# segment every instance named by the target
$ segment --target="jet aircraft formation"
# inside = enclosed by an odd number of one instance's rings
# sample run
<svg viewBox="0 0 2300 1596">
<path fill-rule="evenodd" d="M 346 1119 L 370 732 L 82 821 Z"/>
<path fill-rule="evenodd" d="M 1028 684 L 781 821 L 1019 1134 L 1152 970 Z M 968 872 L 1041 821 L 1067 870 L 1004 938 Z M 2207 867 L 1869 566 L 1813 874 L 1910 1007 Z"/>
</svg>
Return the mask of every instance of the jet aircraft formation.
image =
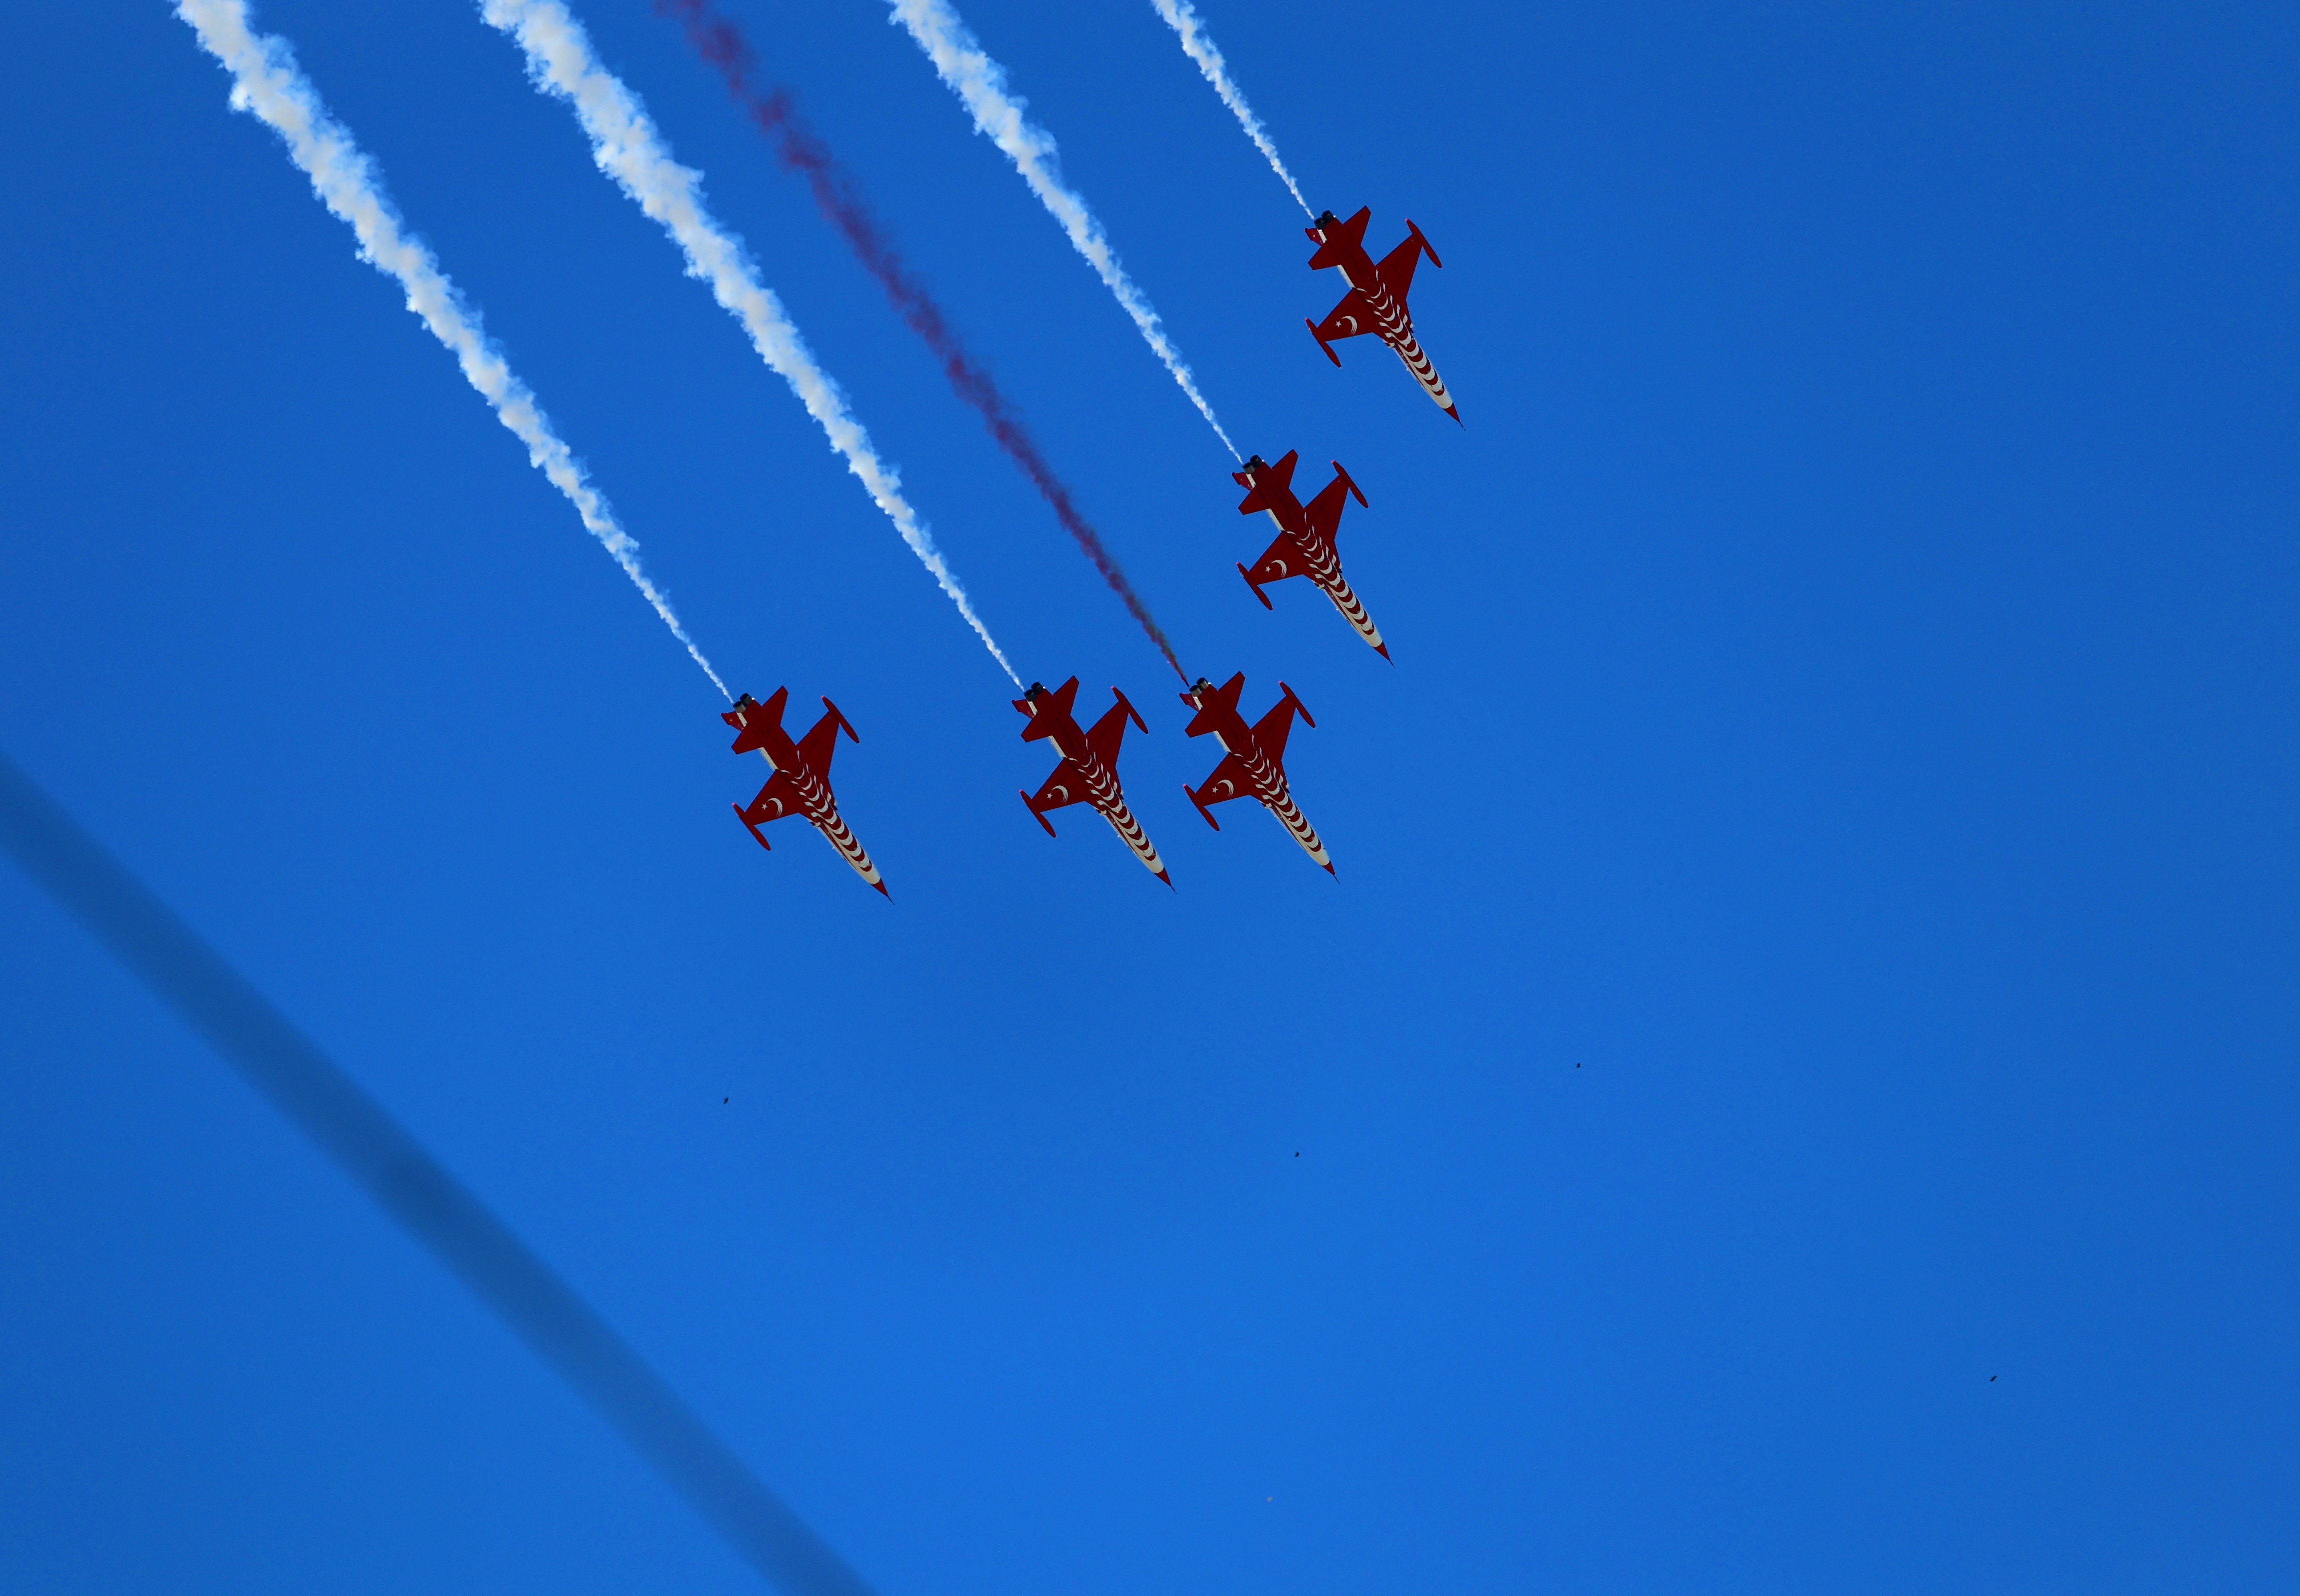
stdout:
<svg viewBox="0 0 2300 1596">
<path fill-rule="evenodd" d="M 1339 269 L 1349 290 L 1322 322 L 1304 320 L 1321 350 L 1338 367 L 1333 342 L 1371 334 L 1392 348 L 1424 391 L 1459 424 L 1459 410 L 1414 333 L 1407 299 L 1421 256 L 1443 268 L 1434 248 L 1409 218 L 1405 240 L 1377 263 L 1363 246 L 1371 211 L 1363 207 L 1345 222 L 1325 211 L 1304 233 L 1318 247 L 1308 262 L 1312 270 Z M 1275 609 L 1263 588 L 1296 576 L 1307 577 L 1366 643 L 1388 660 L 1388 647 L 1341 569 L 1336 539 L 1348 498 L 1368 506 L 1363 492 L 1338 461 L 1333 479 L 1305 505 L 1291 486 L 1300 453 L 1292 450 L 1273 465 L 1254 454 L 1232 478 L 1248 490 L 1240 514 L 1266 513 L 1280 533 L 1253 567 L 1237 567 L 1264 609 Z M 1334 863 L 1292 795 L 1282 761 L 1294 718 L 1316 727 L 1307 709 L 1286 683 L 1275 705 L 1250 726 L 1239 707 L 1246 680 L 1241 672 L 1218 687 L 1203 677 L 1179 696 L 1194 713 L 1186 736 L 1214 736 L 1225 756 L 1198 787 L 1183 790 L 1210 827 L 1221 830 L 1211 806 L 1250 797 L 1270 810 L 1314 862 L 1334 875 Z M 1128 804 L 1116 773 L 1120 747 L 1129 721 L 1146 736 L 1148 726 L 1121 691 L 1112 688 L 1116 702 L 1091 728 L 1081 731 L 1073 715 L 1079 680 L 1074 676 L 1055 690 L 1035 682 L 1013 707 L 1027 718 L 1023 741 L 1052 740 L 1062 759 L 1038 793 L 1022 800 L 1048 836 L 1056 836 L 1048 811 L 1082 802 L 1100 813 L 1137 859 L 1171 888 L 1171 876 Z M 795 815 L 806 818 L 868 884 L 885 895 L 888 887 L 835 805 L 828 776 L 838 730 L 860 741 L 828 697 L 824 719 L 796 743 L 779 725 L 789 690 L 782 687 L 763 706 L 746 694 L 722 719 L 738 729 L 734 752 L 761 752 L 777 772 L 749 806 L 735 811 L 764 848 L 760 825 Z"/>
<path fill-rule="evenodd" d="M 358 233 L 362 258 L 396 281 L 429 332 L 456 355 L 462 371 L 729 703 L 736 753 L 761 753 L 773 775 L 737 817 L 763 849 L 774 821 L 803 816 L 871 887 L 887 894 L 885 879 L 841 811 L 830 779 L 838 736 L 860 743 L 853 726 L 826 696 L 824 718 L 798 737 L 784 727 L 788 687 L 762 701 L 731 693 L 638 560 L 638 547 L 530 390 L 510 368 L 429 248 L 406 230 L 373 160 L 331 114 L 285 40 L 256 30 L 246 0 L 171 0 L 178 15 L 234 80 L 230 104 L 270 126 L 328 209 Z M 899 254 L 820 135 L 799 121 L 787 92 L 758 80 L 759 59 L 717 0 L 658 0 L 793 169 L 808 173 L 819 204 L 951 378 L 1183 682 L 1188 736 L 1213 736 L 1224 756 L 1203 784 L 1184 793 L 1215 830 L 1214 806 L 1249 796 L 1271 810 L 1315 862 L 1331 873 L 1334 862 L 1293 796 L 1282 761 L 1295 717 L 1311 718 L 1289 686 L 1257 722 L 1246 719 L 1244 675 L 1191 682 L 1170 641 L 1022 421 Z M 519 46 L 531 86 L 572 110 L 600 170 L 671 237 L 690 276 L 705 281 L 764 363 L 803 403 L 828 441 L 1018 689 L 1023 685 L 833 378 L 823 370 L 740 239 L 709 211 L 696 170 L 680 163 L 637 96 L 601 60 L 565 0 L 481 0 L 480 20 Z M 894 0 L 895 16 L 1089 263 L 1239 467 L 1240 514 L 1267 514 L 1279 536 L 1252 566 L 1236 565 L 1258 602 L 1273 609 L 1267 589 L 1300 575 L 1319 589 L 1363 641 L 1388 660 L 1390 650 L 1344 571 L 1337 541 L 1346 503 L 1369 497 L 1344 467 L 1304 503 L 1293 486 L 1301 454 L 1241 456 L 1140 288 L 1125 272 L 1083 196 L 1062 179 L 1053 144 L 947 0 Z M 1312 219 L 1310 269 L 1339 271 L 1346 291 L 1324 320 L 1306 322 L 1318 347 L 1338 367 L 1336 343 L 1371 335 L 1393 348 L 1422 390 L 1459 423 L 1459 410 L 1416 336 L 1408 302 L 1420 260 L 1443 264 L 1418 226 L 1377 262 L 1365 247 L 1372 213 L 1363 207 L 1345 221 L 1329 210 Z M 1117 770 L 1125 729 L 1149 724 L 1123 692 L 1090 728 L 1078 724 L 1076 677 L 1052 691 L 1034 683 L 1013 705 L 1026 719 L 1023 740 L 1052 742 L 1059 762 L 1026 807 L 1052 835 L 1051 811 L 1081 803 L 1097 811 L 1146 868 L 1172 886 L 1164 861 L 1127 801 Z M 1202 21 L 1189 21 L 1182 37 L 1305 214 L 1309 204 L 1205 40 Z"/>
</svg>

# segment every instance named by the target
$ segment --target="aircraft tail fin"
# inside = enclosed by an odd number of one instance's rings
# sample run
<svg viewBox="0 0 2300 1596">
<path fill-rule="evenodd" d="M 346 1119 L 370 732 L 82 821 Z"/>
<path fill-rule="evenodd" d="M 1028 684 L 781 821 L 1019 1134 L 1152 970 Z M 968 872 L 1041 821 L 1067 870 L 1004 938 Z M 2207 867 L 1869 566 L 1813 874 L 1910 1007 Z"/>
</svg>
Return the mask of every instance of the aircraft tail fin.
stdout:
<svg viewBox="0 0 2300 1596">
<path fill-rule="evenodd" d="M 1073 676 L 1060 687 L 1049 693 L 1039 687 L 1036 695 L 1012 701 L 1014 707 L 1031 719 L 1021 734 L 1024 741 L 1042 740 L 1053 736 L 1057 726 L 1073 717 L 1075 702 L 1079 688 L 1079 678 Z"/>
<path fill-rule="evenodd" d="M 789 695 L 788 687 L 779 688 L 763 703 L 754 701 L 747 703 L 738 702 L 734 709 L 722 713 L 722 720 L 738 729 L 738 735 L 731 749 L 739 754 L 761 751 L 772 733 L 779 730 Z"/>
<path fill-rule="evenodd" d="M 1364 237 L 1371 220 L 1371 207 L 1362 207 L 1360 211 L 1346 220 L 1321 228 L 1305 229 L 1306 235 L 1320 246 L 1308 263 L 1312 270 L 1322 270 L 1342 264 L 1352 253 L 1362 253 Z"/>
<path fill-rule="evenodd" d="M 1197 736 L 1213 731 L 1220 719 L 1225 714 L 1235 715 L 1246 682 L 1242 671 L 1218 687 L 1211 687 L 1201 693 L 1181 694 L 1183 702 L 1197 711 L 1186 728 L 1186 736 Z"/>
<path fill-rule="evenodd" d="M 1249 491 L 1238 508 L 1242 516 L 1269 511 L 1277 501 L 1274 495 L 1290 495 L 1292 480 L 1299 461 L 1299 451 L 1295 449 L 1273 464 L 1266 464 L 1254 472 L 1240 471 L 1232 473 L 1234 481 Z"/>
</svg>

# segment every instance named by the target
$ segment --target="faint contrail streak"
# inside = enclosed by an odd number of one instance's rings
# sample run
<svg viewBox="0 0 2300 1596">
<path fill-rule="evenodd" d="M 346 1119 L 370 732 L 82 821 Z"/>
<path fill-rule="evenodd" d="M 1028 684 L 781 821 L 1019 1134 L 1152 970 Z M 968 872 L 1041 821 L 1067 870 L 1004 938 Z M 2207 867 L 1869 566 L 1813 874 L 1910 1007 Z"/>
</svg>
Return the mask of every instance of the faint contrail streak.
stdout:
<svg viewBox="0 0 2300 1596">
<path fill-rule="evenodd" d="M 836 227 L 903 319 L 939 359 L 953 390 L 980 414 L 995 440 L 1024 472 L 1177 674 L 1188 681 L 1168 639 L 1094 527 L 1089 523 L 988 369 L 971 355 L 922 281 L 912 271 L 862 195 L 856 181 L 799 112 L 788 88 L 756 82 L 757 55 L 734 21 L 713 11 L 710 0 L 655 0 L 658 12 L 681 23 L 693 46 L 723 78 L 730 93 L 761 130 L 773 139 L 780 162 L 806 179 L 821 212 Z"/>
<path fill-rule="evenodd" d="M 902 491 L 897 472 L 880 459 L 838 386 L 821 370 L 777 296 L 762 284 L 743 243 L 720 225 L 704 204 L 699 173 L 678 165 L 635 95 L 598 62 L 587 35 L 559 0 L 483 0 L 482 13 L 488 24 L 513 37 L 523 50 L 530 77 L 539 88 L 571 103 L 589 138 L 596 164 L 671 235 L 684 253 L 689 274 L 709 283 L 718 302 L 738 319 L 764 362 L 787 381 L 870 494 L 1012 679 L 1021 681 Z"/>
<path fill-rule="evenodd" d="M 1142 335 L 1234 457 L 1242 459 L 1196 386 L 1193 375 L 1165 333 L 1156 311 L 1123 270 L 1099 222 L 1082 197 L 1062 180 L 1057 150 L 1053 137 L 1026 119 L 1025 103 L 1009 93 L 1004 68 L 988 57 L 973 34 L 945 0 L 892 0 L 893 14 L 929 56 L 941 78 L 966 104 L 977 129 L 1009 156 L 1024 179 L 1136 323 Z"/>
<path fill-rule="evenodd" d="M 1189 0 L 1152 0 L 1160 15 L 1178 33 L 1184 49 L 1237 117 L 1248 136 L 1288 188 L 1307 216 L 1315 217 L 1261 122 L 1228 72 L 1226 63 Z"/>
<path fill-rule="evenodd" d="M 329 112 L 282 39 L 254 31 L 244 0 L 174 0 L 176 11 L 233 77 L 232 107 L 254 114 L 277 132 L 327 208 L 355 230 L 361 258 L 394 278 L 405 292 L 408 307 L 456 357 L 467 379 L 492 406 L 501 422 L 527 445 L 531 461 L 571 503 L 581 518 L 723 695 L 732 696 L 640 563 L 638 543 L 626 533 L 522 381 L 518 378 L 425 245 L 408 237 L 371 162 Z"/>
<path fill-rule="evenodd" d="M 1 753 L 0 844 L 22 869 L 491 1310 L 655 1467 L 762 1575 L 796 1596 L 871 1596 L 865 1583 L 742 1461 L 585 1301 L 339 1067 Z"/>
</svg>

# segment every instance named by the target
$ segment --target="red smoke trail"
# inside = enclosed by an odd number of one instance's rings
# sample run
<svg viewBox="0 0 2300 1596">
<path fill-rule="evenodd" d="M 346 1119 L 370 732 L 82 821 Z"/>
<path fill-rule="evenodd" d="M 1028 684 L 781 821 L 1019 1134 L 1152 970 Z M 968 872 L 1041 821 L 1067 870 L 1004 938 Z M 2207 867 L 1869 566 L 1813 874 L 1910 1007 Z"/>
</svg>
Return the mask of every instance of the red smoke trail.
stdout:
<svg viewBox="0 0 2300 1596">
<path fill-rule="evenodd" d="M 798 112 L 788 89 L 757 84 L 757 55 L 736 23 L 712 10 L 711 0 L 656 0 L 657 12 L 681 24 L 696 52 L 721 72 L 731 94 L 762 131 L 773 139 L 780 162 L 806 179 L 821 212 L 846 239 L 857 258 L 879 283 L 897 312 L 939 358 L 954 391 L 981 415 L 993 437 L 1038 488 L 1064 526 L 1186 685 L 1189 682 L 1169 641 L 1098 535 L 1081 512 L 988 370 L 971 356 L 925 287 L 910 270 L 872 213 L 854 179 Z"/>
</svg>

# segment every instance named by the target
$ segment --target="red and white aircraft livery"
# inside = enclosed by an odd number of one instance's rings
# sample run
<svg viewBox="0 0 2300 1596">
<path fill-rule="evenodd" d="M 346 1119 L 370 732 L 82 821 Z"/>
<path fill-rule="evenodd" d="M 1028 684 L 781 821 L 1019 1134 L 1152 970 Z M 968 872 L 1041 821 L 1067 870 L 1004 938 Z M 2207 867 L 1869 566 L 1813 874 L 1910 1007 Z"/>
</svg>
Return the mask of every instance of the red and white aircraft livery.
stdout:
<svg viewBox="0 0 2300 1596">
<path fill-rule="evenodd" d="M 1336 548 L 1338 526 L 1350 495 L 1364 507 L 1365 496 L 1338 461 L 1331 462 L 1338 476 L 1304 507 L 1290 486 L 1299 456 L 1296 450 L 1271 466 L 1255 454 L 1233 478 L 1251 490 L 1239 507 L 1240 514 L 1267 513 L 1281 533 L 1252 569 L 1239 563 L 1238 569 L 1266 609 L 1275 609 L 1262 590 L 1264 585 L 1299 576 L 1306 577 L 1329 596 L 1338 611 L 1370 645 L 1388 659 L 1387 644 L 1345 577 Z"/>
<path fill-rule="evenodd" d="M 840 711 L 825 697 L 826 715 L 796 744 L 780 723 L 789 695 L 785 686 L 762 704 L 746 693 L 721 719 L 739 731 L 731 751 L 738 754 L 759 751 L 776 771 L 748 808 L 735 804 L 735 811 L 762 848 L 771 848 L 759 827 L 779 819 L 800 816 L 812 823 L 865 881 L 885 895 L 888 889 L 868 855 L 839 812 L 828 780 L 839 730 L 859 744 L 859 738 Z"/>
<path fill-rule="evenodd" d="M 1339 266 L 1351 289 L 1322 323 L 1308 323 L 1314 337 L 1338 368 L 1341 362 L 1330 345 L 1332 341 L 1368 334 L 1377 335 L 1396 352 L 1421 387 L 1446 412 L 1460 422 L 1458 411 L 1438 372 L 1414 337 L 1406 302 L 1418 260 L 1424 252 L 1441 269 L 1443 262 L 1409 218 L 1409 237 L 1377 265 L 1369 256 L 1363 243 L 1371 212 L 1363 208 L 1346 221 L 1338 220 L 1330 211 L 1324 212 L 1306 235 L 1321 246 L 1308 262 L 1313 270 Z"/>
<path fill-rule="evenodd" d="M 1021 735 L 1025 742 L 1052 738 L 1063 758 L 1035 796 L 1023 793 L 1023 801 L 1050 836 L 1057 835 L 1045 815 L 1053 810 L 1084 802 L 1100 812 L 1137 858 L 1171 888 L 1173 883 L 1156 850 L 1127 806 L 1115 771 L 1128 719 L 1146 735 L 1146 726 L 1121 691 L 1112 688 L 1117 703 L 1089 729 L 1080 730 L 1073 713 L 1079 682 L 1075 676 L 1052 692 L 1035 682 L 1014 707 L 1030 719 Z"/>
<path fill-rule="evenodd" d="M 1221 829 L 1209 806 L 1249 796 L 1259 801 L 1275 815 L 1313 860 L 1332 875 L 1335 868 L 1318 836 L 1291 797 L 1281 761 L 1296 711 L 1314 728 L 1314 721 L 1290 687 L 1281 682 L 1281 699 L 1259 722 L 1249 727 L 1238 710 L 1245 682 L 1242 672 L 1217 689 L 1203 677 L 1181 700 L 1197 712 L 1185 731 L 1192 738 L 1212 732 L 1225 749 L 1225 757 L 1197 790 L 1183 789 L 1211 827 Z"/>
</svg>

